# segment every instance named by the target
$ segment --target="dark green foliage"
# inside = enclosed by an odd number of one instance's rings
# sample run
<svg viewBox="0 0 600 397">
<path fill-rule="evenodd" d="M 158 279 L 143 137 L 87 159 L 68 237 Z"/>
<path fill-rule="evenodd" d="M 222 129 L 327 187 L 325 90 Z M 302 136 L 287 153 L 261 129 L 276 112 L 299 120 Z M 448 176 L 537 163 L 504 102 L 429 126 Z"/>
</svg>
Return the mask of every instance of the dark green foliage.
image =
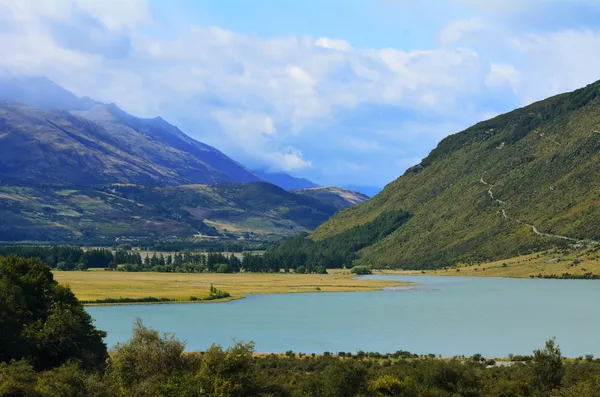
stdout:
<svg viewBox="0 0 600 397">
<path fill-rule="evenodd" d="M 39 369 L 52 368 L 70 360 L 80 363 L 85 368 L 102 368 L 106 357 L 106 347 L 102 340 L 106 333 L 95 329 L 91 318 L 69 289 L 60 285 L 54 280 L 49 268 L 37 259 L 25 259 L 13 257 L 4 258 L 0 257 L 0 330 L 0 361 L 28 359 Z"/>
<path fill-rule="evenodd" d="M 355 274 L 361 276 L 369 274 L 373 274 L 373 271 L 369 268 L 366 266 L 354 266 L 351 270 L 350 268 L 350 273 Z"/>
<path fill-rule="evenodd" d="M 551 390 L 557 388 L 561 385 L 565 372 L 562 355 L 560 349 L 556 344 L 554 339 L 547 341 L 544 349 L 535 350 L 533 358 L 533 383 L 536 388 L 540 390 Z"/>
<path fill-rule="evenodd" d="M 0 256 L 6 256 L 13 255 L 24 258 L 38 258 L 43 261 L 46 265 L 59 270 L 83 270 L 89 268 L 114 268 L 118 264 L 128 263 L 133 264 L 141 264 L 141 258 L 138 252 L 129 252 L 119 249 L 113 254 L 111 250 L 107 249 L 89 249 L 85 250 L 79 247 L 69 246 L 0 246 Z"/>
<path fill-rule="evenodd" d="M 225 291 L 219 290 L 211 284 L 210 288 L 209 297 L 204 300 L 209 300 L 222 299 L 230 297 L 229 293 Z"/>
<path fill-rule="evenodd" d="M 268 249 L 263 260 L 268 263 L 281 263 L 285 269 L 297 269 L 302 265 L 308 273 L 322 271 L 322 268 L 332 268 L 351 267 L 357 253 L 363 248 L 383 239 L 400 227 L 405 222 L 410 219 L 410 213 L 403 211 L 383 212 L 373 220 L 364 224 L 352 228 L 332 237 L 315 241 L 303 234 L 289 238 Z"/>
<path fill-rule="evenodd" d="M 228 349 L 213 345 L 204 352 L 184 353 L 185 344 L 172 335 L 160 333 L 146 327 L 138 319 L 131 340 L 117 346 L 112 350 L 104 371 L 90 372 L 73 363 L 67 363 L 49 370 L 36 373 L 31 365 L 23 361 L 0 363 L 0 396 L 107 396 L 205 396 L 240 397 L 251 396 L 274 397 L 310 396 L 337 397 L 374 397 L 387 396 L 422 397 L 600 397 L 600 362 L 596 360 L 564 361 L 554 341 L 548 341 L 545 349 L 534 352 L 535 361 L 516 363 L 510 366 L 494 366 L 492 360 L 436 359 L 433 355 L 421 356 L 402 351 L 391 354 L 382 354 L 373 352 L 341 353 L 335 356 L 330 353 L 305 355 L 289 351 L 281 355 L 254 355 L 254 344 L 238 342 Z"/>
<path fill-rule="evenodd" d="M 36 395 L 33 389 L 33 385 L 37 382 L 37 375 L 34 369 L 27 361 L 23 360 L 17 361 L 12 360 L 9 362 L 0 362 L 0 396 L 10 396 L 19 397 L 34 396 Z"/>
</svg>

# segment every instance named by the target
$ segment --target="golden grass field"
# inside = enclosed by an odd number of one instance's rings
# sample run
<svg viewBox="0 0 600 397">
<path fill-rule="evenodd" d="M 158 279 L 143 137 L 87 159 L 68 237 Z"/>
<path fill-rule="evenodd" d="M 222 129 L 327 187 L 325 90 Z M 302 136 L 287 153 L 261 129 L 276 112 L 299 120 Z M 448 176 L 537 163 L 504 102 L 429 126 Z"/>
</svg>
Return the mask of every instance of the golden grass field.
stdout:
<svg viewBox="0 0 600 397">
<path fill-rule="evenodd" d="M 220 290 L 229 292 L 234 299 L 250 294 L 294 293 L 303 292 L 331 292 L 372 291 L 384 288 L 409 284 L 388 280 L 357 280 L 348 271 L 338 270 L 329 270 L 329 274 L 324 275 L 310 274 L 258 273 L 219 274 L 211 273 L 190 273 L 120 272 L 99 270 L 82 272 L 78 271 L 65 272 L 55 271 L 54 276 L 59 283 L 70 286 L 77 297 L 82 300 L 95 300 L 109 298 L 130 298 L 159 297 L 187 301 L 192 296 L 203 298 L 208 296 L 211 283 Z"/>
<path fill-rule="evenodd" d="M 600 253 L 593 249 L 582 249 L 565 252 L 557 250 L 552 250 L 493 262 L 470 266 L 462 265 L 456 269 L 452 268 L 426 271 L 383 271 L 379 274 L 429 275 L 442 276 L 464 276 L 487 277 L 503 277 L 526 278 L 540 274 L 545 275 L 559 275 L 566 273 L 581 275 L 589 272 L 600 275 Z"/>
</svg>

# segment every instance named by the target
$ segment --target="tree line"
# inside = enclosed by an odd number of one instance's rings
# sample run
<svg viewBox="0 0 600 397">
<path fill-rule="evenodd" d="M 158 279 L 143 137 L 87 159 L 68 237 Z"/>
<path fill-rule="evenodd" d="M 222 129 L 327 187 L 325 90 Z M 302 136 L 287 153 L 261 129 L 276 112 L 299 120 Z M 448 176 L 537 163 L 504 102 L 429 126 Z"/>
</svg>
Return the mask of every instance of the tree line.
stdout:
<svg viewBox="0 0 600 397">
<path fill-rule="evenodd" d="M 313 240 L 305 233 L 288 238 L 268 248 L 263 256 L 264 267 L 278 266 L 284 269 L 294 269 L 298 272 L 318 273 L 328 268 L 351 268 L 360 250 L 388 236 L 410 219 L 411 213 L 404 211 L 388 211 L 379 215 L 371 221 L 347 230 L 343 232 L 321 240 Z"/>
<path fill-rule="evenodd" d="M 85 250 L 79 247 L 69 246 L 0 246 L 0 256 L 9 256 L 13 255 L 23 258 L 38 258 L 45 264 L 52 268 L 56 268 L 60 270 L 82 270 L 90 268 L 112 268 L 116 267 L 115 256 L 111 250 L 102 248 Z M 126 260 L 133 261 L 138 259 L 134 254 L 122 252 L 121 255 L 122 260 Z"/>
</svg>

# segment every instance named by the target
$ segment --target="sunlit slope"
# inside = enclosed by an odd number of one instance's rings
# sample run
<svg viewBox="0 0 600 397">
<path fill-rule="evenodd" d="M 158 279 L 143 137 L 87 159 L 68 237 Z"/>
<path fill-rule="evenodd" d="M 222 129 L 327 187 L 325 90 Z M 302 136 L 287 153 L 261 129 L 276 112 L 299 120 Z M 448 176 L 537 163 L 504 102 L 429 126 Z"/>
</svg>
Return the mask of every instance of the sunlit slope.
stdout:
<svg viewBox="0 0 600 397">
<path fill-rule="evenodd" d="M 571 243 L 584 239 L 600 240 L 600 83 L 595 83 L 583 89 L 553 97 L 483 122 L 446 138 L 421 163 L 387 186 L 380 194 L 360 205 L 340 212 L 316 230 L 312 237 L 318 241 L 374 219 L 381 212 L 403 209 L 412 213 L 412 218 L 393 233 L 361 251 L 358 263 L 380 266 L 426 268 L 443 266 L 450 263 L 499 259 L 514 256 L 534 249 Z"/>
</svg>

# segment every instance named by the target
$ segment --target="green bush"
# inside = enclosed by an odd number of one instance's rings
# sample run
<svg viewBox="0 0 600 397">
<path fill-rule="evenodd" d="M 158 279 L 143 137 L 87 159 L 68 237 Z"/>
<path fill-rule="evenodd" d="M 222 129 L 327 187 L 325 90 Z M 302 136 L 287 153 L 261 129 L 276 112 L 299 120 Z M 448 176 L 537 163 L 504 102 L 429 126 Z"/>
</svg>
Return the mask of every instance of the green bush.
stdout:
<svg viewBox="0 0 600 397">
<path fill-rule="evenodd" d="M 0 362 L 4 362 L 26 358 L 38 369 L 54 368 L 68 361 L 80 364 L 83 368 L 90 369 L 102 368 L 108 355 L 103 340 L 106 334 L 92 326 L 92 319 L 83 306 L 75 297 L 69 288 L 59 285 L 54 279 L 50 268 L 37 259 L 25 259 L 12 257 L 0 259 Z"/>
<path fill-rule="evenodd" d="M 368 267 L 364 266 L 355 266 L 349 271 L 353 274 L 360 275 L 368 275 L 372 274 L 372 270 Z"/>
</svg>

